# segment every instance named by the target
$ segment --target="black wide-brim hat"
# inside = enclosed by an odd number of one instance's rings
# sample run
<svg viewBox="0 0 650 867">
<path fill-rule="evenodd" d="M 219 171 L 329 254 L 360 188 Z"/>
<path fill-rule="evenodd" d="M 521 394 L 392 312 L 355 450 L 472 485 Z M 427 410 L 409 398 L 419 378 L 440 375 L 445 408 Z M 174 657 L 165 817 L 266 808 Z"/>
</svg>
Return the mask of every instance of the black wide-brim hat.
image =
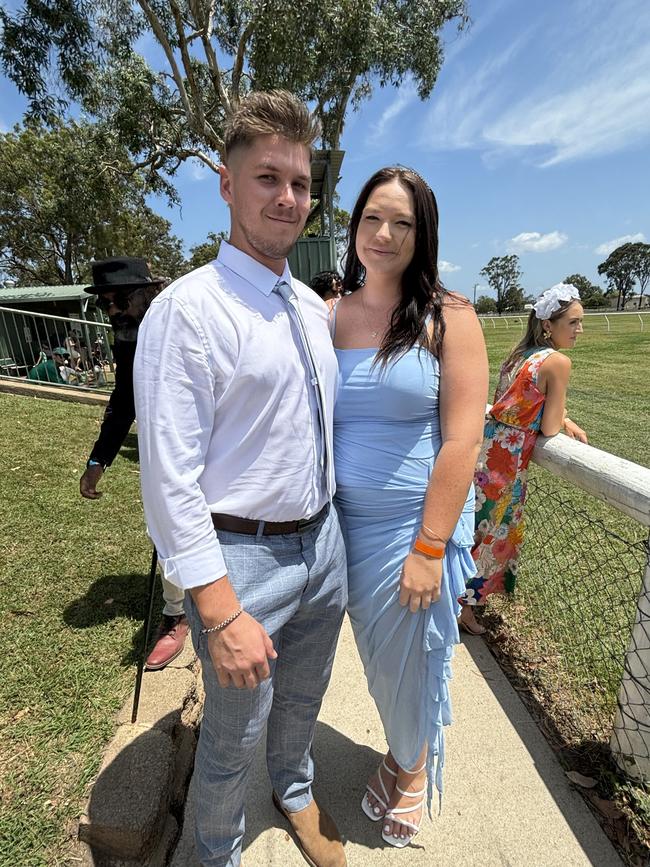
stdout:
<svg viewBox="0 0 650 867">
<path fill-rule="evenodd" d="M 91 262 L 93 285 L 85 287 L 85 291 L 91 294 L 100 294 L 104 292 L 133 289 L 149 285 L 156 285 L 160 283 L 159 279 L 152 277 L 145 259 L 137 257 L 114 257 Z"/>
</svg>

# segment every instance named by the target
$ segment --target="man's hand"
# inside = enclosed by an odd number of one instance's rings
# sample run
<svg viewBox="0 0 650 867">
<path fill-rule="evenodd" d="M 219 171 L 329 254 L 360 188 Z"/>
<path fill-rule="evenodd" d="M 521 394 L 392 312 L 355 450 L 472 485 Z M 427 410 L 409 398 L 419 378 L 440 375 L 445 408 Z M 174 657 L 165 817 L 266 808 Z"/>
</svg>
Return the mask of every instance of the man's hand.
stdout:
<svg viewBox="0 0 650 867">
<path fill-rule="evenodd" d="M 270 677 L 270 669 L 268 660 L 278 658 L 270 638 L 262 626 L 246 612 L 242 612 L 234 621 L 222 630 L 208 634 L 208 647 L 220 686 L 226 687 L 231 684 L 238 688 L 254 689 L 262 681 Z"/>
<path fill-rule="evenodd" d="M 426 609 L 440 598 L 442 578 L 442 560 L 428 557 L 418 552 L 411 552 L 405 559 L 400 580 L 399 604 L 408 607 L 414 614 L 420 607 Z"/>
<path fill-rule="evenodd" d="M 96 490 L 96 486 L 100 480 L 104 472 L 102 465 L 94 465 L 87 468 L 80 479 L 80 493 L 82 497 L 94 500 L 99 499 L 104 493 Z"/>
</svg>

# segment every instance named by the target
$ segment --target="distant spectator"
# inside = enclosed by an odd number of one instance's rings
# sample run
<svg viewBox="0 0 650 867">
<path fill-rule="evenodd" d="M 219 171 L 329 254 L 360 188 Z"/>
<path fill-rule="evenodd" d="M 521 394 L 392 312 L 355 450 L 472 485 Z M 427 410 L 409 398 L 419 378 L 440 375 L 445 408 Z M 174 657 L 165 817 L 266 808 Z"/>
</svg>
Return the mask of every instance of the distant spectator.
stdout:
<svg viewBox="0 0 650 867">
<path fill-rule="evenodd" d="M 82 373 L 78 370 L 71 367 L 68 353 L 66 351 L 63 363 L 58 365 L 59 375 L 66 384 L 73 385 L 80 385 Z"/>
<path fill-rule="evenodd" d="M 77 368 L 79 367 L 81 360 L 79 349 L 79 345 L 76 333 L 75 331 L 70 331 L 64 342 L 70 357 L 72 367 Z"/>
<path fill-rule="evenodd" d="M 85 371 L 91 368 L 90 360 L 90 353 L 81 333 L 79 330 L 74 330 L 73 332 L 80 358 L 80 362 L 81 366 Z"/>
<path fill-rule="evenodd" d="M 153 298 L 161 291 L 167 278 L 152 275 L 145 260 L 137 257 L 112 257 L 92 263 L 93 285 L 85 288 L 88 293 L 97 295 L 96 306 L 110 317 L 114 338 L 113 355 L 115 363 L 115 386 L 106 409 L 98 438 L 93 447 L 80 482 L 80 495 L 91 500 L 99 499 L 103 492 L 96 489 L 98 483 L 117 455 L 135 419 L 133 380 L 133 365 L 139 326 Z M 159 626 L 154 645 L 146 661 L 147 670 L 160 670 L 181 653 L 189 628 L 184 612 L 184 591 L 162 577 L 163 595 L 165 602 L 162 620 Z M 94 366 L 95 385 L 99 385 L 106 381 L 100 363 Z"/>
<path fill-rule="evenodd" d="M 342 279 L 336 271 L 324 271 L 315 275 L 312 279 L 309 287 L 324 300 L 330 310 L 337 302 L 342 294 Z"/>
<path fill-rule="evenodd" d="M 28 379 L 36 381 L 47 382 L 63 385 L 64 381 L 59 372 L 59 367 L 67 363 L 68 351 L 61 347 L 57 347 L 52 351 L 53 358 L 48 359 L 45 352 L 42 349 L 36 364 L 28 373 Z"/>
</svg>

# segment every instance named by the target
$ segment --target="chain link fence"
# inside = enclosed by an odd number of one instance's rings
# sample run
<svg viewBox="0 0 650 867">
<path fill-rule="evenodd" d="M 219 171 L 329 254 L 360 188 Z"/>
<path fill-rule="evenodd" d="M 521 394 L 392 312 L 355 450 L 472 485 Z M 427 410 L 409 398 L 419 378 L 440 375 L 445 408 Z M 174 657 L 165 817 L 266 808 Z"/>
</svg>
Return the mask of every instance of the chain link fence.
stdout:
<svg viewBox="0 0 650 867">
<path fill-rule="evenodd" d="M 611 736 L 626 656 L 638 607 L 648 555 L 647 529 L 629 519 L 604 520 L 583 508 L 584 496 L 578 498 L 570 487 L 536 467 L 530 478 L 527 502 L 525 541 L 520 561 L 516 601 L 498 602 L 500 614 L 517 628 L 527 660 L 527 672 L 535 688 L 550 706 L 568 742 L 578 742 L 587 738 L 596 742 L 608 743 Z M 650 759 L 647 753 L 640 758 Z"/>
<path fill-rule="evenodd" d="M 623 512 L 539 466 L 531 465 L 525 515 L 525 539 L 520 558 L 516 593 L 511 597 L 491 597 L 483 618 L 490 646 L 571 774 L 576 774 L 580 785 L 604 823 L 605 829 L 630 865 L 650 864 L 650 549 L 646 514 L 640 510 L 640 521 Z M 638 488 L 643 509 L 648 508 L 648 469 L 636 467 L 643 476 Z"/>
</svg>

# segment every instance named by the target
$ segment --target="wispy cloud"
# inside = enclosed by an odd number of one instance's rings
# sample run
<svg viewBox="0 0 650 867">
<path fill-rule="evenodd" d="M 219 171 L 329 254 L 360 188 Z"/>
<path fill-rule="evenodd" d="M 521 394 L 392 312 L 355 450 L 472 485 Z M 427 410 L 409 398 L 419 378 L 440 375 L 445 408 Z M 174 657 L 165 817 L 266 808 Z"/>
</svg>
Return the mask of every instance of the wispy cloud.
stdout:
<svg viewBox="0 0 650 867">
<path fill-rule="evenodd" d="M 547 167 L 577 159 L 610 153 L 641 144 L 650 137 L 650 16 L 644 14 L 640 0 L 620 0 L 615 5 L 606 0 L 591 0 L 587 3 L 559 4 L 550 12 L 543 28 L 534 23 L 514 41 L 505 25 L 502 37 L 493 36 L 490 56 L 476 69 L 466 68 L 458 61 L 441 82 L 439 92 L 434 92 L 434 105 L 426 120 L 422 141 L 439 148 L 476 148 L 484 151 L 492 162 L 498 152 L 531 154 L 538 166 Z M 517 62 L 524 46 L 526 50 L 526 67 Z"/>
<path fill-rule="evenodd" d="M 506 50 L 492 56 L 477 69 L 469 70 L 462 62 L 456 65 L 456 72 L 448 85 L 442 85 L 439 90 L 435 90 L 431 100 L 431 106 L 421 130 L 420 141 L 422 146 L 444 149 L 470 148 L 479 144 L 485 119 L 496 109 L 497 102 L 501 97 L 495 81 L 503 78 L 503 70 L 523 48 L 530 35 L 526 32 L 510 44 Z"/>
<path fill-rule="evenodd" d="M 568 241 L 568 236 L 558 230 L 544 234 L 537 232 L 526 232 L 518 234 L 507 242 L 507 250 L 511 253 L 519 253 L 528 252 L 543 253 L 555 250 L 564 245 Z"/>
<path fill-rule="evenodd" d="M 445 260 L 440 260 L 438 268 L 441 273 L 452 273 L 461 270 L 461 266 L 452 263 Z"/>
<path fill-rule="evenodd" d="M 594 253 L 600 255 L 607 256 L 615 249 L 623 244 L 640 242 L 645 243 L 646 239 L 644 234 L 640 232 L 638 233 L 625 235 L 605 242 L 601 244 L 594 249 Z"/>
<path fill-rule="evenodd" d="M 367 143 L 375 146 L 379 145 L 389 132 L 392 124 L 395 120 L 413 101 L 417 99 L 417 91 L 412 79 L 408 78 L 400 88 L 396 97 L 383 112 L 378 121 L 371 126 L 367 138 Z"/>
</svg>

